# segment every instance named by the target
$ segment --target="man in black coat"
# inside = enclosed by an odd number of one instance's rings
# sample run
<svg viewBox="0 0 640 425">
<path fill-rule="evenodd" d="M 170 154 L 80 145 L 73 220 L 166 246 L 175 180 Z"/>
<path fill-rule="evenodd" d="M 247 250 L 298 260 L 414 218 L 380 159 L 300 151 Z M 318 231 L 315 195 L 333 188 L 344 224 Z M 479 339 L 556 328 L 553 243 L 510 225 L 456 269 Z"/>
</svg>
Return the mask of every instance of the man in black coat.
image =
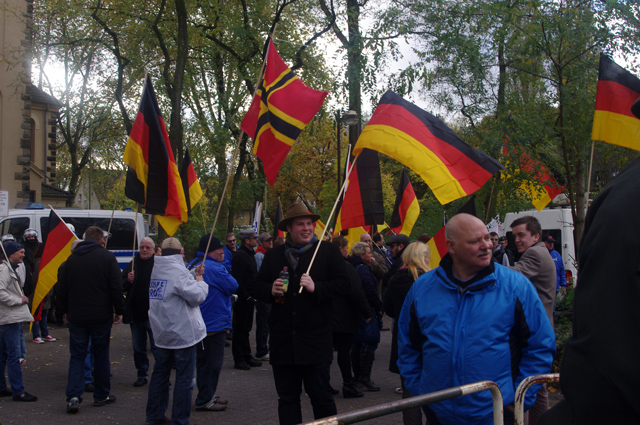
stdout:
<svg viewBox="0 0 640 425">
<path fill-rule="evenodd" d="M 147 384 L 149 364 L 147 342 L 147 336 L 155 359 L 156 349 L 148 316 L 149 304 L 149 291 L 150 279 L 154 264 L 155 243 L 151 238 L 146 237 L 140 240 L 140 251 L 135 257 L 125 268 L 122 273 L 123 287 L 126 294 L 125 307 L 123 322 L 130 325 L 134 355 L 134 364 L 137 370 L 137 379 L 134 383 L 133 387 L 140 387 Z"/>
<path fill-rule="evenodd" d="M 279 398 L 278 407 L 280 425 L 298 424 L 302 422 L 300 399 L 302 383 L 311 401 L 315 419 L 337 414 L 336 405 L 330 390 L 329 375 L 332 358 L 332 306 L 334 300 L 349 293 L 350 284 L 345 262 L 337 246 L 327 242 L 322 242 L 309 273 L 307 272 L 318 243 L 312 225 L 320 217 L 316 214 L 311 214 L 302 203 L 294 203 L 287 208 L 284 219 L 277 225 L 279 229 L 287 232 L 286 244 L 278 246 L 267 252 L 257 278 L 255 290 L 256 298 L 273 304 L 269 320 L 271 331 L 271 344 L 270 363 L 273 369 L 274 379 Z M 284 267 L 288 267 L 289 279 L 287 291 L 283 291 L 283 281 L 279 276 Z"/>
<path fill-rule="evenodd" d="M 119 265 L 114 255 L 103 247 L 104 233 L 99 227 L 91 226 L 85 232 L 84 241 L 78 243 L 73 252 L 67 260 L 64 268 L 59 275 L 58 303 L 60 311 L 67 316 L 70 337 L 69 341 L 70 357 L 67 390 L 67 412 L 77 413 L 85 389 L 84 376 L 84 364 L 90 337 L 92 344 L 92 352 L 94 356 L 94 377 L 95 381 L 94 406 L 101 406 L 115 402 L 115 396 L 110 394 L 110 373 L 109 346 L 111 327 L 121 321 L 124 308 L 123 289 Z"/>
<path fill-rule="evenodd" d="M 233 320 L 232 352 L 234 359 L 234 368 L 248 371 L 251 367 L 260 367 L 263 363 L 252 357 L 249 336 L 253 322 L 255 302 L 251 294 L 257 272 L 254 249 L 257 245 L 257 233 L 252 229 L 240 231 L 238 235 L 239 247 L 232 259 L 232 275 L 238 283 L 237 300 L 234 307 Z"/>
<path fill-rule="evenodd" d="M 640 214 L 640 159 L 636 159 L 609 184 L 595 199 L 588 210 L 578 260 L 579 276 L 575 291 L 573 325 L 573 335 L 566 341 L 560 372 L 560 384 L 564 399 L 540 417 L 540 425 L 640 424 L 640 409 L 638 385 L 640 378 L 638 358 L 640 351 L 640 224 Z"/>
</svg>

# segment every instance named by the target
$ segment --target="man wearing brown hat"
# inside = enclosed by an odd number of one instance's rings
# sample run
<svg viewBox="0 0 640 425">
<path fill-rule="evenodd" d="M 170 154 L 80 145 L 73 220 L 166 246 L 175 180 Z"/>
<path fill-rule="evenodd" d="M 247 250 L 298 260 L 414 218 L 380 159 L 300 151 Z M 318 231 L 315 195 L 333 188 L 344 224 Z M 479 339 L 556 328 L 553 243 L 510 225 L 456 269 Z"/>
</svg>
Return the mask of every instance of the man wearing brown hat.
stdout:
<svg viewBox="0 0 640 425">
<path fill-rule="evenodd" d="M 256 308 L 256 360 L 267 361 L 269 360 L 268 338 L 269 334 L 268 318 L 271 310 L 271 305 L 262 301 L 257 301 L 255 306 Z M 265 253 L 269 250 L 273 248 L 273 236 L 267 232 L 263 232 L 258 239 L 258 245 L 255 252 L 255 258 L 258 271 L 259 270 L 263 261 Z"/>
<path fill-rule="evenodd" d="M 262 363 L 252 357 L 249 336 L 253 322 L 254 300 L 250 292 L 257 273 L 257 268 L 254 250 L 257 244 L 257 235 L 254 229 L 248 229 L 238 232 L 239 247 L 232 259 L 232 275 L 236 280 L 238 284 L 237 294 L 238 298 L 234 306 L 233 323 L 232 350 L 235 369 L 248 370 L 252 367 L 260 367 Z"/>
<path fill-rule="evenodd" d="M 279 229 L 288 232 L 285 244 L 274 248 L 266 253 L 256 281 L 255 294 L 259 300 L 273 304 L 269 320 L 271 327 L 271 344 L 270 363 L 273 369 L 274 379 L 279 398 L 278 405 L 279 420 L 281 425 L 302 423 L 300 399 L 303 384 L 312 404 L 315 419 L 337 414 L 335 402 L 330 391 L 329 375 L 332 358 L 332 336 L 331 321 L 333 300 L 347 294 L 349 290 L 349 278 L 344 260 L 337 246 L 325 242 L 321 243 L 309 273 L 306 274 L 318 243 L 312 224 L 320 217 L 311 213 L 302 203 L 294 203 L 287 208 L 284 219 L 277 225 Z M 287 267 L 288 285 L 285 292 L 280 274 Z"/>
</svg>

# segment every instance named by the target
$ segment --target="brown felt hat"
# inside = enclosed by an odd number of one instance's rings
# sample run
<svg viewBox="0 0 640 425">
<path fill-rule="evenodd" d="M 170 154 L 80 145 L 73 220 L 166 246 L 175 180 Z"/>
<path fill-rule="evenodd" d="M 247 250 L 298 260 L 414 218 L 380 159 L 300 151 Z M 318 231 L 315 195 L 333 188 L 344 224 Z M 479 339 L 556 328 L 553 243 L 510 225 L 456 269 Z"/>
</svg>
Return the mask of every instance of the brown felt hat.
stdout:
<svg viewBox="0 0 640 425">
<path fill-rule="evenodd" d="M 313 222 L 317 221 L 321 216 L 310 212 L 306 206 L 302 203 L 297 202 L 292 204 L 286 209 L 285 214 L 285 218 L 281 220 L 278 224 L 278 229 L 282 231 L 287 231 L 287 226 L 294 218 L 303 217 L 311 217 Z"/>
</svg>

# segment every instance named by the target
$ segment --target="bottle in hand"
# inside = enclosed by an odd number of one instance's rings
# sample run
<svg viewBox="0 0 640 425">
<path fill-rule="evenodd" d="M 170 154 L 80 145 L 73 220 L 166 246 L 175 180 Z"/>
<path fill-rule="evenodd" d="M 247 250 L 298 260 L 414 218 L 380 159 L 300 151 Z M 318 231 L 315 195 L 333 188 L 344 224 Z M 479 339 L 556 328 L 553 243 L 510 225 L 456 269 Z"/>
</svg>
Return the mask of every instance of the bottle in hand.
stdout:
<svg viewBox="0 0 640 425">
<path fill-rule="evenodd" d="M 283 304 L 285 301 L 285 296 L 288 289 L 289 278 L 288 267 L 284 267 L 282 271 L 280 272 L 279 277 L 279 278 L 283 280 L 283 293 L 277 296 L 275 301 L 278 303 Z"/>
</svg>

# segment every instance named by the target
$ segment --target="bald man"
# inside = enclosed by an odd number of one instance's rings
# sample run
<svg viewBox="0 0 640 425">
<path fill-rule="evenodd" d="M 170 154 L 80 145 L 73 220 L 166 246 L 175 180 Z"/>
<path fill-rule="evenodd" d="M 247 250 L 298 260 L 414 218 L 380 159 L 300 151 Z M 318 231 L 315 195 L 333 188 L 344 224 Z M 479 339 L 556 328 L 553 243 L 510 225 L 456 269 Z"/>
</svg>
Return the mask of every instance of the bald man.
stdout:
<svg viewBox="0 0 640 425">
<path fill-rule="evenodd" d="M 439 267 L 424 274 L 413 284 L 406 298 L 398 320 L 398 366 L 411 397 L 484 380 L 491 380 L 498 384 L 503 395 L 505 424 L 513 424 L 513 406 L 515 390 L 523 379 L 532 375 L 550 372 L 555 350 L 555 335 L 534 287 L 523 275 L 493 262 L 490 236 L 483 222 L 470 214 L 457 214 L 446 224 L 445 233 L 448 252 L 441 261 Z M 463 402 L 458 399 L 448 400 L 423 407 L 429 425 L 448 424 L 493 424 L 493 412 L 490 392 L 486 391 L 465 396 Z M 525 411 L 534 405 L 538 384 L 526 396 Z"/>
</svg>

